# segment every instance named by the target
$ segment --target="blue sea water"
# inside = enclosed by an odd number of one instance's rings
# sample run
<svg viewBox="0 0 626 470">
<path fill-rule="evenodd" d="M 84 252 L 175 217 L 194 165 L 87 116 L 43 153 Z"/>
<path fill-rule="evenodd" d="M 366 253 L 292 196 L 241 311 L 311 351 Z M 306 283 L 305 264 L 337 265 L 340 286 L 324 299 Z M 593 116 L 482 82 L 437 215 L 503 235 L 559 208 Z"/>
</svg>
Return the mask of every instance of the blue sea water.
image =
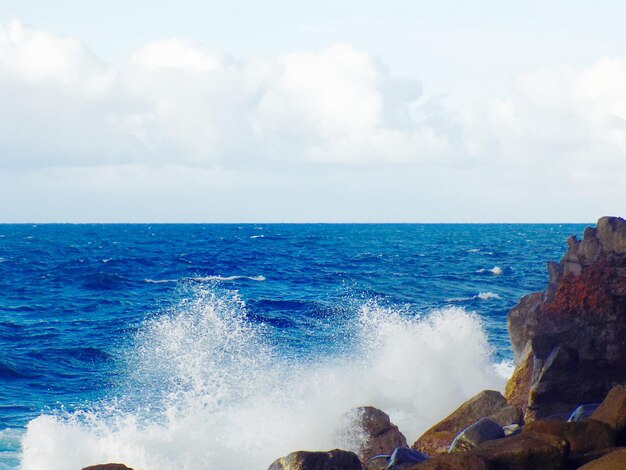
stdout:
<svg viewBox="0 0 626 470">
<path fill-rule="evenodd" d="M 139 468 L 265 468 L 291 446 L 333 445 L 341 438 L 331 432 L 332 412 L 322 419 L 319 407 L 378 404 L 415 434 L 467 396 L 500 380 L 511 356 L 506 330 L 506 312 L 525 294 L 546 287 L 546 261 L 560 259 L 568 236 L 581 233 L 584 225 L 483 225 L 325 224 L 159 225 L 0 225 L 0 468 L 67 469 L 108 460 L 122 460 Z M 250 439 L 259 441 L 240 462 L 235 456 Z"/>
</svg>

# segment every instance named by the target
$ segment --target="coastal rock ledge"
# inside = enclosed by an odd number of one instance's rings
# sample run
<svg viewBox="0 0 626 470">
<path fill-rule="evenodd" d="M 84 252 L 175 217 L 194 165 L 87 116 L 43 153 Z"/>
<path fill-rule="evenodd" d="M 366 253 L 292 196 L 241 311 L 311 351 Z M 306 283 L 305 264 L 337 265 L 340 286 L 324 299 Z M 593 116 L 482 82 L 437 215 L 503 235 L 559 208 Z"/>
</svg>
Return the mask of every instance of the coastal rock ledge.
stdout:
<svg viewBox="0 0 626 470">
<path fill-rule="evenodd" d="M 626 383 L 626 220 L 616 217 L 601 217 L 594 228 L 586 227 L 582 241 L 570 236 L 567 251 L 559 263 L 548 262 L 549 284 L 545 290 L 525 296 L 508 314 L 508 328 L 516 365 L 514 373 L 506 386 L 505 397 L 510 404 L 524 409 L 526 422 L 548 417 L 563 417 L 580 403 L 601 402 L 613 385 Z"/>
</svg>

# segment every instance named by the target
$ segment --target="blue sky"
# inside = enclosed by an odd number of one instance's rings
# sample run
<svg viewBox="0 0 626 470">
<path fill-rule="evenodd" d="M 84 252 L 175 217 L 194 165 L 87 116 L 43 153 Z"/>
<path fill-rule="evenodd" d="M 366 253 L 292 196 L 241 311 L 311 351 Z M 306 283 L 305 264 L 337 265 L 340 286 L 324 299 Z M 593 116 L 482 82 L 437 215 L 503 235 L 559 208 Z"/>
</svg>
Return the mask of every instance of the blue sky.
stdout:
<svg viewBox="0 0 626 470">
<path fill-rule="evenodd" d="M 593 221 L 604 214 L 623 215 L 626 194 L 626 7 L 617 2 L 530 2 L 393 1 L 239 2 L 166 2 L 4 1 L 0 13 L 0 217 L 2 222 L 281 222 L 530 222 Z"/>
</svg>

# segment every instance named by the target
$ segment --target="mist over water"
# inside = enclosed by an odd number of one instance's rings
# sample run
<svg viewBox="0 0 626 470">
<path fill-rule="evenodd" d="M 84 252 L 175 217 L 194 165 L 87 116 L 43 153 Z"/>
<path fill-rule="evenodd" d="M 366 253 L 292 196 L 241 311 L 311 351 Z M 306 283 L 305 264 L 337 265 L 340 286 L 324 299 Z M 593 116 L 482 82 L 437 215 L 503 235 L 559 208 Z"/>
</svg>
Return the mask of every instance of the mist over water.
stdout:
<svg viewBox="0 0 626 470">
<path fill-rule="evenodd" d="M 23 470 L 66 470 L 100 462 L 121 461 L 135 468 L 156 470 L 183 469 L 266 469 L 273 460 L 294 450 L 357 446 L 353 436 L 341 434 L 346 412 L 355 406 L 372 405 L 385 410 L 411 442 L 426 428 L 472 394 L 486 388 L 502 389 L 504 379 L 496 370 L 481 319 L 461 308 L 446 308 L 415 317 L 369 301 L 356 307 L 337 341 L 347 344 L 342 353 L 308 360 L 295 354 L 285 354 L 265 326 L 248 321 L 246 307 L 237 294 L 217 287 L 188 287 L 189 295 L 172 308 L 142 325 L 126 358 L 127 372 L 117 397 L 94 404 L 92 409 L 39 417 L 29 423 L 23 443 Z"/>
</svg>

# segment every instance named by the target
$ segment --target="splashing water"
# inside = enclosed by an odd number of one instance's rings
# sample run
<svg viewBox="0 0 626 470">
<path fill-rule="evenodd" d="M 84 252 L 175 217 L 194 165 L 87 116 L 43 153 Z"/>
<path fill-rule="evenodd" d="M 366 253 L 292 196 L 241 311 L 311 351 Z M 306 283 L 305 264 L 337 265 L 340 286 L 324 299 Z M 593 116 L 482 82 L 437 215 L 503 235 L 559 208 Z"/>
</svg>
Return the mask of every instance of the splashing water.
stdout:
<svg viewBox="0 0 626 470">
<path fill-rule="evenodd" d="M 196 287 L 192 296 L 164 314 L 144 323 L 127 358 L 128 377 L 120 385 L 117 397 L 80 412 L 40 416 L 29 423 L 23 443 L 23 470 L 63 470 L 106 462 L 123 462 L 134 468 L 147 470 L 194 469 L 266 469 L 273 460 L 296 449 L 321 450 L 348 445 L 349 438 L 338 432 L 347 411 L 356 406 L 373 405 L 387 412 L 410 441 L 469 397 L 485 388 L 501 389 L 504 380 L 491 361 L 491 352 L 479 317 L 460 308 L 446 308 L 422 317 L 409 316 L 371 301 L 361 305 L 346 331 L 336 339 L 351 345 L 340 354 L 307 360 L 285 353 L 273 338 L 269 328 L 247 321 L 245 304 L 234 293 Z"/>
</svg>

